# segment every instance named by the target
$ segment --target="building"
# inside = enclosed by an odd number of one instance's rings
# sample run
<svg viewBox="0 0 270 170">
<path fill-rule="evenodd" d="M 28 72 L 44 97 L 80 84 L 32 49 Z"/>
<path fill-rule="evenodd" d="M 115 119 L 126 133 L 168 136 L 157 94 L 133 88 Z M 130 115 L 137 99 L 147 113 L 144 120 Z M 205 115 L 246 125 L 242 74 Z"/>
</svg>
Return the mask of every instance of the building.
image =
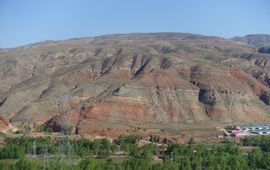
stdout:
<svg viewBox="0 0 270 170">
<path fill-rule="evenodd" d="M 270 129 L 265 129 L 267 130 L 253 130 L 249 132 L 252 134 L 265 135 L 266 135 L 270 134 Z"/>
<path fill-rule="evenodd" d="M 249 131 L 254 130 L 252 131 L 257 130 L 270 130 L 270 125 L 268 124 L 266 125 L 255 125 L 241 126 L 240 129 L 242 130 Z"/>
</svg>

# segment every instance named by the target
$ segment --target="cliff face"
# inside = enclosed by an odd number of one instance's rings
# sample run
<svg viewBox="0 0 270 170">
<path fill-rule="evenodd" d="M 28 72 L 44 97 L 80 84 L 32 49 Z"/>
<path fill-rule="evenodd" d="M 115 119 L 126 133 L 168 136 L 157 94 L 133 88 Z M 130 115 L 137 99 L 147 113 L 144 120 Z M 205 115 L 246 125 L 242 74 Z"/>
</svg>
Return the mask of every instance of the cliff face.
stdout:
<svg viewBox="0 0 270 170">
<path fill-rule="evenodd" d="M 156 33 L 154 34 L 139 34 L 113 35 L 53 42 L 47 42 L 11 49 L 1 50 L 0 55 L 1 82 L 0 93 L 0 113 L 8 117 L 13 124 L 20 125 L 27 122 L 44 123 L 48 126 L 58 126 L 53 128 L 60 129 L 61 119 L 58 115 L 57 97 L 67 95 L 73 96 L 69 101 L 65 101 L 64 106 L 65 111 L 69 113 L 69 119 L 75 133 L 88 134 L 97 129 L 118 127 L 143 126 L 155 123 L 183 123 L 206 122 L 211 120 L 221 122 L 269 122 L 269 107 L 270 83 L 269 72 L 270 68 L 268 62 L 270 55 L 257 53 L 254 47 L 222 38 L 180 33 Z"/>
</svg>

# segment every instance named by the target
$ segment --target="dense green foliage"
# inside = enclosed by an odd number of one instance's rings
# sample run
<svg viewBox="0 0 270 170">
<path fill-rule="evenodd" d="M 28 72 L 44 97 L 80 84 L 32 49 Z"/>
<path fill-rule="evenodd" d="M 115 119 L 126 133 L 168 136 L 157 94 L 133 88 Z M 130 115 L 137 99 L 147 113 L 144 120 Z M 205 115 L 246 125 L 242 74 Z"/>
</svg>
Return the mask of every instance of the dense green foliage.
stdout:
<svg viewBox="0 0 270 170">
<path fill-rule="evenodd" d="M 260 147 L 263 151 L 270 152 L 270 136 L 251 136 L 247 137 L 243 139 L 241 140 L 243 141 L 241 141 L 244 146 L 255 146 Z"/>
<path fill-rule="evenodd" d="M 16 147 L 13 149 L 17 151 L 15 152 L 20 152 L 18 151 L 23 150 L 23 152 L 21 153 L 27 154 L 31 154 L 32 152 L 34 140 L 36 143 L 36 149 L 37 155 L 44 154 L 44 152 L 45 144 L 48 148 L 48 152 L 55 154 L 57 150 L 57 145 L 47 138 L 34 138 L 22 137 L 20 138 L 6 138 L 4 142 L 8 144 L 3 148 L 4 149 L 0 151 L 1 155 L 4 152 L 7 147 L 12 147 L 10 148 Z M 18 157 L 4 157 L 7 158 L 20 158 Z M 18 147 L 21 149 L 16 149 Z"/>
<path fill-rule="evenodd" d="M 64 161 L 59 164 L 53 157 L 47 167 L 48 170 L 80 170 L 104 170 L 154 170 L 199 170 L 203 169 L 214 170 L 236 170 L 270 169 L 270 141 L 270 137 L 247 137 L 240 142 L 245 146 L 256 146 L 251 152 L 246 152 L 234 144 L 230 143 L 212 145 L 198 144 L 192 139 L 186 145 L 176 144 L 172 144 L 167 146 L 160 146 L 150 143 L 138 148 L 137 143 L 139 139 L 135 136 L 121 136 L 112 143 L 106 139 L 100 139 L 92 141 L 87 139 L 71 140 L 70 143 L 73 148 L 75 153 L 81 157 L 80 161 L 73 164 L 68 161 Z M 1 160 L 0 165 L 0 169 L 25 170 L 44 169 L 44 161 L 42 158 L 44 151 L 43 147 L 46 145 L 51 155 L 56 155 L 58 152 L 59 141 L 54 141 L 44 138 L 23 138 L 6 139 L 6 145 L 0 151 Z M 27 158 L 34 141 L 36 141 L 37 147 L 37 154 L 41 155 L 41 159 L 31 159 Z M 116 153 L 120 151 L 121 151 L 122 161 L 118 161 L 109 157 L 112 155 L 117 157 Z M 2 159 L 14 159 L 13 163 L 5 163 Z M 153 159 L 155 157 L 161 159 Z"/>
<path fill-rule="evenodd" d="M 1 149 L 0 154 L 0 159 L 14 159 L 21 158 L 25 156 L 23 147 L 21 147 L 15 144 L 9 143 L 11 144 L 7 143 L 9 144 L 5 145 L 5 147 Z"/>
</svg>

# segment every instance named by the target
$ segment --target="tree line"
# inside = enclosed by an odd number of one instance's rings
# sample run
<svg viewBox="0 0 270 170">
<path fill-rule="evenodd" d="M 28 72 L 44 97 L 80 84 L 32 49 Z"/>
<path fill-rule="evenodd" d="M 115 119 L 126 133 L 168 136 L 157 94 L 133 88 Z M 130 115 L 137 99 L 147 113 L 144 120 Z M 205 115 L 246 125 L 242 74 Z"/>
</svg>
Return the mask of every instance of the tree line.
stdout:
<svg viewBox="0 0 270 170">
<path fill-rule="evenodd" d="M 270 141 L 270 137 L 259 137 L 255 138 L 251 137 L 247 137 L 241 141 L 242 145 L 247 146 L 253 146 L 258 147 L 250 152 L 243 151 L 240 147 L 233 143 L 228 142 L 221 144 L 210 145 L 204 144 L 197 144 L 194 140 L 190 140 L 187 144 L 170 144 L 167 146 L 158 146 L 152 143 L 139 147 L 137 143 L 139 139 L 137 136 L 130 135 L 128 136 L 121 136 L 112 142 L 106 139 L 91 140 L 87 139 L 71 140 L 70 143 L 74 150 L 75 154 L 82 158 L 79 162 L 72 164 L 69 162 L 63 162 L 59 164 L 54 160 L 50 160 L 49 165 L 45 167 L 49 170 L 67 170 L 65 169 L 74 170 L 80 169 L 85 170 L 97 170 L 101 169 L 116 170 L 199 170 L 203 169 L 212 170 L 236 170 L 270 169 Z M 37 146 L 36 149 L 38 155 L 44 154 L 43 146 L 47 146 L 49 153 L 53 155 L 58 153 L 58 149 L 59 141 L 52 141 L 46 138 L 37 138 L 39 139 L 21 137 L 23 138 L 6 138 L 6 144 L 0 151 L 0 159 L 17 159 L 14 163 L 8 164 L 2 160 L 0 163 L 0 169 L 25 170 L 44 169 L 44 165 L 35 160 L 27 158 L 27 154 L 29 154 L 29 148 L 31 151 L 33 141 L 36 141 Z M 121 151 L 126 157 L 121 161 L 115 161 L 110 156 L 118 151 Z"/>
</svg>

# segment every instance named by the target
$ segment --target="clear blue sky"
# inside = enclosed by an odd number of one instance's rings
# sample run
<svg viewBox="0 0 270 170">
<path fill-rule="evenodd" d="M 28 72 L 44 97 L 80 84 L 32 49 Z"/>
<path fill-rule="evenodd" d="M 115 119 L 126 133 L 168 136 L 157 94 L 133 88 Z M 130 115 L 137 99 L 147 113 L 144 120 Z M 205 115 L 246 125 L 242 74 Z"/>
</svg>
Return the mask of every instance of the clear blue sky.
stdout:
<svg viewBox="0 0 270 170">
<path fill-rule="evenodd" d="M 144 32 L 186 32 L 227 37 L 240 36 L 253 33 L 263 33 L 270 34 L 270 0 L 0 0 L 0 48 L 14 47 L 25 44 L 47 40 L 56 40 L 115 33 Z"/>
</svg>

